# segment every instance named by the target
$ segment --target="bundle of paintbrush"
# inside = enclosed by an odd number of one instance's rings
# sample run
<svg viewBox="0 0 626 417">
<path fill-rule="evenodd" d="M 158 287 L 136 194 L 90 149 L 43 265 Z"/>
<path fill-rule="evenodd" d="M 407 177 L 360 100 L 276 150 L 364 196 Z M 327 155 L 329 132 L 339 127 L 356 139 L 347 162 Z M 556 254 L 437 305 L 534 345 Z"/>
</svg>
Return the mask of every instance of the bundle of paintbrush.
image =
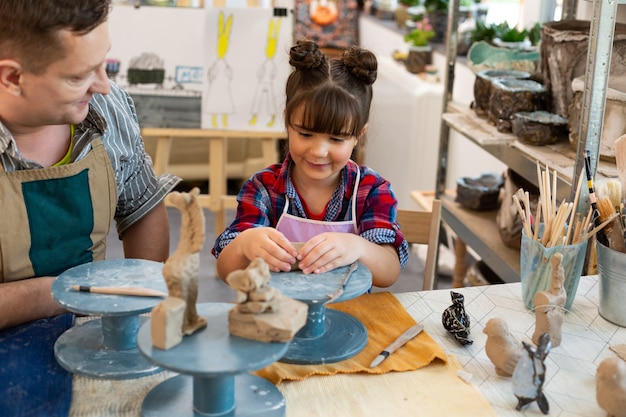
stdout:
<svg viewBox="0 0 626 417">
<path fill-rule="evenodd" d="M 607 179 L 598 182 L 596 188 L 597 206 L 600 223 L 613 218 L 602 231 L 601 235 L 598 235 L 598 239 L 604 244 L 614 250 L 621 252 L 626 252 L 626 247 L 624 239 L 624 227 L 621 214 L 623 209 L 622 198 L 622 191 L 621 182 L 617 179 Z"/>
<path fill-rule="evenodd" d="M 596 206 L 593 191 L 593 182 L 587 181 L 590 188 L 590 199 L 593 203 L 585 217 L 576 211 L 583 181 L 583 174 L 579 177 L 574 203 L 563 201 L 557 204 L 557 172 L 550 173 L 547 164 L 544 171 L 537 162 L 537 180 L 539 191 L 539 198 L 536 212 L 534 217 L 530 210 L 529 193 L 520 188 L 513 197 L 515 205 L 521 218 L 524 233 L 530 238 L 540 241 L 543 246 L 547 248 L 562 245 L 578 244 L 588 239 L 606 227 L 619 217 L 616 213 L 607 213 L 607 217 L 603 217 L 598 214 L 599 210 Z M 540 237 L 540 224 L 544 226 Z"/>
</svg>

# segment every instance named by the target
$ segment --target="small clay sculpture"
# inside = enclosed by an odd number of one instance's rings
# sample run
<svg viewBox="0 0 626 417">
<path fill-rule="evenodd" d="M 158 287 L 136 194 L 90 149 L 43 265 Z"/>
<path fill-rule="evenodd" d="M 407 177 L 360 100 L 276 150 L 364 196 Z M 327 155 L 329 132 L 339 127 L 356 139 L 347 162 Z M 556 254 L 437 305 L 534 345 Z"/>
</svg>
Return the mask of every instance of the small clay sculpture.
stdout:
<svg viewBox="0 0 626 417">
<path fill-rule="evenodd" d="M 267 263 L 261 258 L 256 258 L 246 269 L 233 271 L 226 277 L 226 281 L 237 293 L 237 304 L 228 313 L 229 331 L 232 335 L 265 342 L 288 342 L 294 337 L 297 331 L 305 325 L 307 318 L 308 306 L 304 303 L 283 296 L 279 290 L 268 285 L 271 275 Z"/>
<path fill-rule="evenodd" d="M 562 337 L 561 330 L 564 318 L 564 307 L 567 297 L 564 287 L 564 270 L 562 264 L 562 253 L 554 253 L 551 259 L 552 269 L 552 274 L 551 287 L 549 291 L 541 291 L 537 292 L 533 299 L 533 304 L 535 308 L 535 315 L 536 319 L 535 330 L 532 336 L 533 343 L 538 344 L 540 336 L 544 333 L 549 333 L 552 347 L 556 347 L 560 345 Z"/>
<path fill-rule="evenodd" d="M 510 333 L 507 323 L 501 318 L 491 318 L 487 323 L 483 331 L 488 337 L 485 346 L 485 350 L 488 357 L 495 366 L 495 370 L 498 375 L 508 377 L 512 375 L 519 360 L 522 354 L 523 350 L 522 344 Z"/>
<path fill-rule="evenodd" d="M 151 332 L 153 345 L 162 349 L 168 349 L 178 344 L 182 339 L 182 335 L 189 335 L 206 326 L 206 319 L 197 314 L 196 305 L 198 289 L 199 256 L 204 244 L 205 236 L 205 217 L 197 198 L 200 192 L 197 187 L 188 192 L 172 192 L 167 197 L 167 201 L 181 212 L 181 224 L 180 239 L 176 250 L 166 261 L 162 271 L 168 290 L 168 298 L 154 308 L 152 312 Z"/>
<path fill-rule="evenodd" d="M 452 291 L 450 292 L 453 304 L 444 310 L 442 317 L 442 322 L 445 329 L 450 333 L 463 345 L 471 344 L 474 342 L 469 338 L 470 332 L 470 319 L 465 310 L 464 305 L 464 296 L 456 292 Z"/>
<path fill-rule="evenodd" d="M 600 407 L 607 412 L 607 417 L 626 417 L 626 363 L 621 359 L 617 357 L 608 357 L 602 361 L 598 367 L 596 374 L 596 399 Z"/>
<path fill-rule="evenodd" d="M 539 338 L 539 343 L 536 348 L 532 345 L 523 341 L 522 343 L 524 350 L 515 368 L 512 379 L 513 391 L 518 400 L 516 410 L 520 411 L 526 405 L 536 401 L 540 409 L 543 414 L 548 414 L 549 410 L 549 404 L 547 399 L 543 392 L 543 386 L 545 379 L 545 360 L 551 348 L 550 337 L 548 333 L 544 333 Z"/>
</svg>

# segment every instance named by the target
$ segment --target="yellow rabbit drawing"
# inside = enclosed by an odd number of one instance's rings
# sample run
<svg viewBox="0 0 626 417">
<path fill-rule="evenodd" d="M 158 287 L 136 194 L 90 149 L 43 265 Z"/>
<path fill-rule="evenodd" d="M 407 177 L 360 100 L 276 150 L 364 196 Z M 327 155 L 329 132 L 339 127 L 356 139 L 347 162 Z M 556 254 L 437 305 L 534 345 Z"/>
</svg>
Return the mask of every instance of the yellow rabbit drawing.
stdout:
<svg viewBox="0 0 626 417">
<path fill-rule="evenodd" d="M 277 74 L 277 68 L 274 59 L 277 49 L 281 23 L 281 18 L 271 18 L 269 21 L 267 35 L 267 42 L 265 52 L 266 58 L 257 70 L 257 78 L 258 82 L 253 100 L 251 109 L 252 117 L 248 124 L 253 125 L 257 123 L 259 114 L 263 112 L 270 116 L 266 127 L 272 127 L 276 120 L 277 109 L 275 91 L 274 85 Z"/>
<path fill-rule="evenodd" d="M 228 127 L 228 115 L 235 113 L 234 103 L 231 91 L 231 84 L 233 76 L 233 69 L 225 59 L 228 49 L 233 20 L 232 13 L 226 18 L 223 11 L 220 11 L 218 17 L 217 50 L 217 60 L 210 65 L 208 72 L 208 78 L 209 82 L 207 98 L 205 104 L 204 112 L 211 115 L 211 124 L 213 128 L 218 128 L 218 116 L 222 114 L 222 127 Z"/>
</svg>

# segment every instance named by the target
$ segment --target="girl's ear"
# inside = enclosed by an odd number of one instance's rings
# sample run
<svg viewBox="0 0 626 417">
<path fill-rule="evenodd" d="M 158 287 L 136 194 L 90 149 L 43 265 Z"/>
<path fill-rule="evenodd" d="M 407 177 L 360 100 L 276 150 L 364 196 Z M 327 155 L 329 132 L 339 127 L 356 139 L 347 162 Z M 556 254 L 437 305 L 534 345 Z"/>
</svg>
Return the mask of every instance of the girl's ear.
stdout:
<svg viewBox="0 0 626 417">
<path fill-rule="evenodd" d="M 368 124 L 366 124 L 363 128 L 360 134 L 357 139 L 358 141 L 358 139 L 363 137 L 366 133 L 368 129 Z"/>
</svg>

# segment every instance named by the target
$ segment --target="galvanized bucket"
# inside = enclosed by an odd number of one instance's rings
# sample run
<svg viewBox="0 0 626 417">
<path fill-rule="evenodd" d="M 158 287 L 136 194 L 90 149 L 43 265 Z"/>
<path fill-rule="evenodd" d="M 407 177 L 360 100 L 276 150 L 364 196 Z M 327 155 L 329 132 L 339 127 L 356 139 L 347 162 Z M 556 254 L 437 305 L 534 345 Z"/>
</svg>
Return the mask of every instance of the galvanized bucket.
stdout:
<svg viewBox="0 0 626 417">
<path fill-rule="evenodd" d="M 599 278 L 599 313 L 605 320 L 622 327 L 626 327 L 626 254 L 611 249 L 596 240 L 597 246 L 597 255 Z"/>
</svg>

